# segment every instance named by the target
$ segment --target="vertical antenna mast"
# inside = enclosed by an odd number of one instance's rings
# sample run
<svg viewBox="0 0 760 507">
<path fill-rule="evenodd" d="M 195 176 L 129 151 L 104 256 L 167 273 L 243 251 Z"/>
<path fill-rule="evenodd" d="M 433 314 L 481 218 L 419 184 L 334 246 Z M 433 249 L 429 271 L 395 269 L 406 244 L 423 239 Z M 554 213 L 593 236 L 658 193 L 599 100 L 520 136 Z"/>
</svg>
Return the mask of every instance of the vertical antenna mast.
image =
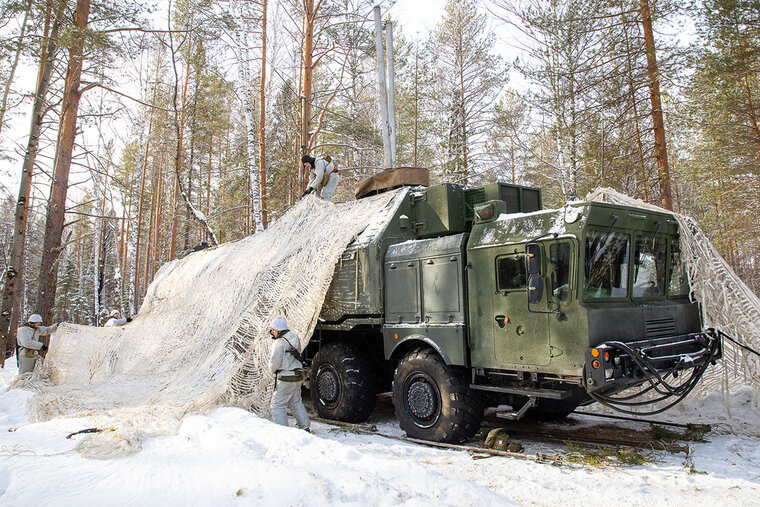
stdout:
<svg viewBox="0 0 760 507">
<path fill-rule="evenodd" d="M 390 134 L 391 130 L 389 119 L 387 97 L 387 92 L 385 74 L 385 57 L 383 51 L 383 42 L 381 16 L 380 6 L 376 5 L 373 9 L 375 24 L 375 37 L 377 57 L 377 73 L 378 79 L 380 107 L 381 108 L 382 124 L 381 130 L 382 132 L 384 152 L 384 168 L 388 169 L 392 167 L 393 159 L 391 148 Z"/>
</svg>

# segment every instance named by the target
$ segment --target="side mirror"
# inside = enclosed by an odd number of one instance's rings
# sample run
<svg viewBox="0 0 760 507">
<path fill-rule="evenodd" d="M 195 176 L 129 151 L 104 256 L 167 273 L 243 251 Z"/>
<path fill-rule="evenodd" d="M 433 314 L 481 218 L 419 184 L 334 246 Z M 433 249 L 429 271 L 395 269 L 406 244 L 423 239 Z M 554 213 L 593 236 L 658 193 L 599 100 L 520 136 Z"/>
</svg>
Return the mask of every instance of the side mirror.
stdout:
<svg viewBox="0 0 760 507">
<path fill-rule="evenodd" d="M 527 291 L 527 295 L 529 304 L 537 304 L 542 300 L 544 287 L 544 283 L 543 279 L 541 275 L 537 273 L 533 273 L 528 276 Z"/>
<path fill-rule="evenodd" d="M 534 243 L 530 243 L 526 245 L 526 270 L 529 275 L 535 274 L 539 274 L 541 270 L 542 259 L 541 254 L 541 250 L 540 245 Z"/>
</svg>

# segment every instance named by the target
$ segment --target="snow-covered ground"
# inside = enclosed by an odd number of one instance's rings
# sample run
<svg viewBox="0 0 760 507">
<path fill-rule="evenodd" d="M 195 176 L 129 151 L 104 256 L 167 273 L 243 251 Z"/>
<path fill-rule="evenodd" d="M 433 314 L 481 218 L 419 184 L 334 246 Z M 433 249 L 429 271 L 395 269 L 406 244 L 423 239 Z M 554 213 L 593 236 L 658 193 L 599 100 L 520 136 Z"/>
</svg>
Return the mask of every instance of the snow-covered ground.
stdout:
<svg viewBox="0 0 760 507">
<path fill-rule="evenodd" d="M 568 506 L 617 505 L 760 505 L 760 418 L 749 407 L 749 391 L 738 392 L 732 400 L 732 420 L 726 419 L 720 396 L 691 402 L 669 416 L 683 422 L 719 422 L 722 432 L 732 425 L 736 434 L 710 434 L 707 443 L 694 444 L 690 463 L 683 454 L 655 453 L 656 462 L 640 466 L 594 468 L 580 465 L 560 466 L 507 457 L 493 457 L 475 460 L 470 452 L 430 448 L 373 435 L 359 435 L 314 422 L 315 435 L 277 425 L 237 408 L 220 408 L 208 414 L 185 418 L 176 435 L 146 439 L 138 454 L 107 460 L 86 459 L 74 449 L 82 434 L 66 439 L 69 434 L 93 426 L 89 418 L 59 418 L 42 423 L 29 423 L 23 404 L 33 393 L 8 387 L 16 371 L 13 357 L 0 372 L 0 506 L 30 505 L 265 505 L 269 506 L 314 505 L 556 505 Z M 526 454 L 568 452 L 564 446 L 522 441 Z M 375 421 L 382 432 L 402 433 L 388 417 L 380 415 Z M 590 416 L 575 416 L 581 423 Z"/>
</svg>

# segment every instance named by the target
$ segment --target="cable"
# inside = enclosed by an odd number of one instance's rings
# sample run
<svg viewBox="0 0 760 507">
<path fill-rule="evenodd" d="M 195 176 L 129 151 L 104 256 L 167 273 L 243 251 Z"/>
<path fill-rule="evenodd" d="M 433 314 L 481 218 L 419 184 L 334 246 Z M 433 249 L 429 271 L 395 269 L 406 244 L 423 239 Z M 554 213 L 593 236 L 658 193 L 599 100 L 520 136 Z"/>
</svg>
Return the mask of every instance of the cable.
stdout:
<svg viewBox="0 0 760 507">
<path fill-rule="evenodd" d="M 621 398 L 616 398 L 588 391 L 590 397 L 601 404 L 628 415 L 654 415 L 668 410 L 683 400 L 696 386 L 706 370 L 720 350 L 719 339 L 724 333 L 710 328 L 706 333 L 710 336 L 709 353 L 702 364 L 692 369 L 691 377 L 676 387 L 665 381 L 670 375 L 674 375 L 684 363 L 683 358 L 661 377 L 659 373 L 651 360 L 636 352 L 626 345 L 620 342 L 609 342 L 604 344 L 627 353 L 644 374 L 650 386 L 643 390 Z M 644 412 L 634 412 L 620 407 L 631 407 L 655 404 L 670 397 L 676 397 L 673 401 L 664 407 Z M 652 389 L 663 395 L 654 399 L 637 402 L 629 401 L 640 397 Z M 666 392 L 659 388 L 665 387 Z"/>
<path fill-rule="evenodd" d="M 744 349 L 758 356 L 760 356 L 760 352 L 757 351 L 748 346 L 745 345 L 739 342 L 725 333 L 719 330 L 717 330 L 717 332 L 721 338 L 724 338 Z"/>
</svg>

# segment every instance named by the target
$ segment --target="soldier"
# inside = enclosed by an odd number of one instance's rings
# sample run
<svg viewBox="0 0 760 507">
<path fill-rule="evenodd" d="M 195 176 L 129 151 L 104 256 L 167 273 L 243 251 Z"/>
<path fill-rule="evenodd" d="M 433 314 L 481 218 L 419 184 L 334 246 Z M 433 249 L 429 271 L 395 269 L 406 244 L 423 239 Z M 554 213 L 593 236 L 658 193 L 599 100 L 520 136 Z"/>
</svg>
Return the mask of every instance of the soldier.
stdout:
<svg viewBox="0 0 760 507">
<path fill-rule="evenodd" d="M 270 326 L 270 334 L 275 341 L 270 362 L 270 370 L 275 376 L 275 387 L 271 407 L 273 421 L 278 424 L 288 426 L 286 407 L 290 409 L 296 420 L 298 427 L 310 433 L 310 421 L 301 398 L 301 387 L 305 378 L 303 370 L 303 364 L 300 357 L 300 342 L 298 336 L 288 329 L 288 323 L 284 317 L 275 317 Z"/>
<path fill-rule="evenodd" d="M 44 352 L 49 348 L 36 338 L 49 335 L 57 330 L 58 324 L 47 327 L 41 326 L 43 319 L 39 314 L 32 314 L 27 323 L 17 329 L 19 375 L 30 372 L 34 369 L 40 351 Z"/>
<path fill-rule="evenodd" d="M 109 318 L 104 325 L 104 327 L 110 327 L 121 326 L 127 323 L 132 321 L 131 317 L 124 318 L 120 318 L 120 311 L 115 309 L 111 311 Z"/>
<path fill-rule="evenodd" d="M 316 190 L 316 195 L 325 200 L 331 200 L 340 179 L 338 170 L 329 157 L 322 159 L 316 159 L 308 155 L 304 155 L 301 160 L 306 170 L 310 171 L 310 180 L 307 189 L 302 195 L 303 197 Z"/>
</svg>

